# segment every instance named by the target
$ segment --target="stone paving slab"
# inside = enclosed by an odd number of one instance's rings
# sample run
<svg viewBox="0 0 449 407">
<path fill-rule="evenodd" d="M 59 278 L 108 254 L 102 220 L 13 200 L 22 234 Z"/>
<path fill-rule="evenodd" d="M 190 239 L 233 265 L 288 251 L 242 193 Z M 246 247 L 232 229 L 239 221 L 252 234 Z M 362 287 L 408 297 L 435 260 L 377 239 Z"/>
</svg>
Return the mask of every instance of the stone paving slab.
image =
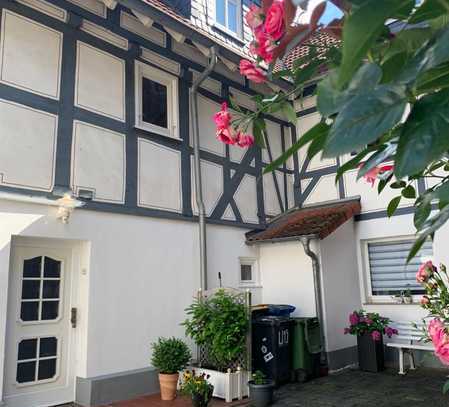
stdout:
<svg viewBox="0 0 449 407">
<path fill-rule="evenodd" d="M 369 373 L 356 370 L 347 370 L 343 372 L 302 384 L 287 384 L 276 391 L 274 407 L 419 407 L 449 407 L 449 395 L 444 396 L 441 391 L 443 384 L 447 379 L 449 371 L 437 369 L 422 369 L 410 372 L 405 376 L 398 375 L 396 370 L 390 370 L 380 373 Z"/>
</svg>

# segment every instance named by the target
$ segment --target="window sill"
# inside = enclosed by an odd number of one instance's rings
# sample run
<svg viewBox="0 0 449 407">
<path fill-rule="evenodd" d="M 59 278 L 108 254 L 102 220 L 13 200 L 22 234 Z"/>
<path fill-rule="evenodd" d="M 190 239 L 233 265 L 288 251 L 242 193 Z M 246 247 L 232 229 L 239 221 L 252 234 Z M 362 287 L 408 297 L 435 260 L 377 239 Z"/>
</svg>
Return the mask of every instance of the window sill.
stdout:
<svg viewBox="0 0 449 407">
<path fill-rule="evenodd" d="M 258 284 L 250 285 L 245 285 L 239 284 L 239 288 L 242 289 L 259 289 L 263 288 L 262 285 Z"/>
<path fill-rule="evenodd" d="M 404 306 L 420 306 L 419 302 L 413 302 L 408 304 L 406 303 L 399 303 L 392 301 L 391 302 L 385 301 L 380 301 L 378 302 L 365 302 L 361 304 L 364 306 L 385 305 Z"/>
<path fill-rule="evenodd" d="M 241 35 L 232 31 L 227 28 L 216 22 L 214 22 L 212 26 L 215 29 L 221 34 L 222 34 L 236 41 L 241 45 L 244 46 L 245 44 L 244 40 Z"/>
<path fill-rule="evenodd" d="M 155 135 L 165 137 L 165 138 L 181 142 L 183 140 L 182 138 L 169 135 L 159 132 L 155 131 L 155 130 L 144 125 L 135 124 L 134 127 L 136 129 L 152 135 Z"/>
</svg>

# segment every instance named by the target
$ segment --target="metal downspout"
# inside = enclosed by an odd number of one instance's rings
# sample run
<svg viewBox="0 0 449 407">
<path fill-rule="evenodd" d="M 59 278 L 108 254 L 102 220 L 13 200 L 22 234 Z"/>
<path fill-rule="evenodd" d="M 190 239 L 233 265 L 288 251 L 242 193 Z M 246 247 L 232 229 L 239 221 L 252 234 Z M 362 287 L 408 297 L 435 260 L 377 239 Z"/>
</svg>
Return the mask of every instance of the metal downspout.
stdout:
<svg viewBox="0 0 449 407">
<path fill-rule="evenodd" d="M 206 212 L 203 198 L 201 169 L 200 158 L 199 132 L 198 109 L 198 100 L 197 95 L 198 89 L 202 83 L 209 75 L 213 70 L 217 62 L 217 53 L 214 45 L 210 50 L 210 58 L 208 66 L 192 84 L 190 92 L 191 118 L 193 134 L 194 164 L 194 175 L 196 199 L 199 217 L 199 234 L 200 256 L 200 287 L 203 291 L 207 289 L 207 259 L 206 236 Z"/>
<path fill-rule="evenodd" d="M 306 255 L 310 257 L 312 261 L 312 265 L 314 281 L 315 300 L 316 306 L 316 311 L 317 317 L 319 321 L 320 327 L 320 333 L 322 346 L 321 357 L 321 363 L 327 366 L 327 356 L 325 339 L 324 330 L 324 320 L 323 303 L 321 283 L 320 263 L 317 254 L 310 249 L 310 244 L 311 238 L 306 236 L 302 236 L 300 240 L 303 246 Z"/>
</svg>

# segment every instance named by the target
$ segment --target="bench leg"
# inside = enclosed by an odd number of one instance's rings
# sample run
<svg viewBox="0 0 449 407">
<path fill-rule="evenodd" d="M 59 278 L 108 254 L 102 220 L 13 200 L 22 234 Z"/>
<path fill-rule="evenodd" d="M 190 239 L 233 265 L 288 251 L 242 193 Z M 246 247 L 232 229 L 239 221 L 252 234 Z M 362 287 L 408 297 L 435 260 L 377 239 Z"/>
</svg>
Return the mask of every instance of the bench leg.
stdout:
<svg viewBox="0 0 449 407">
<path fill-rule="evenodd" d="M 408 352 L 410 364 L 410 369 L 412 370 L 416 370 L 416 367 L 414 358 L 414 354 L 412 350 L 409 350 Z"/>
<path fill-rule="evenodd" d="M 404 370 L 404 351 L 402 348 L 398 348 L 399 354 L 399 372 L 397 372 L 401 375 L 405 375 L 406 373 Z"/>
</svg>

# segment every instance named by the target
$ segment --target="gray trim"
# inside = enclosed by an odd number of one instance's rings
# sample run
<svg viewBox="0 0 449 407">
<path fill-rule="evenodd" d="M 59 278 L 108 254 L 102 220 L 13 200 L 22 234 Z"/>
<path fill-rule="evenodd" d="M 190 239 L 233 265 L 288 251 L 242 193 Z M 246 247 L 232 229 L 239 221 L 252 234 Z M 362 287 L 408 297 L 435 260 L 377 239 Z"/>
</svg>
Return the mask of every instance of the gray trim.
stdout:
<svg viewBox="0 0 449 407">
<path fill-rule="evenodd" d="M 340 199 L 342 199 L 346 197 L 345 190 L 344 179 L 345 178 L 341 177 L 338 182 L 339 195 Z M 337 157 L 337 169 L 339 169 L 341 165 L 341 161 L 340 157 Z"/>
<path fill-rule="evenodd" d="M 281 195 L 277 177 L 276 174 L 276 170 L 272 172 L 273 182 L 274 182 L 276 193 L 281 211 L 282 212 L 284 212 L 284 206 L 282 201 L 282 197 Z M 263 130 L 264 140 L 266 145 L 270 163 L 273 162 L 273 158 L 270 146 L 268 137 L 266 131 L 267 130 Z"/>
<path fill-rule="evenodd" d="M 327 352 L 328 364 L 330 370 L 336 370 L 341 369 L 350 365 L 353 365 L 358 363 L 357 345 L 352 347 L 349 347 L 329 352 Z"/>
<path fill-rule="evenodd" d="M 367 220 L 383 218 L 387 218 L 388 217 L 387 212 L 386 210 L 382 210 L 378 211 L 365 213 L 362 213 L 358 215 L 355 216 L 355 221 L 363 221 Z M 398 208 L 395 212 L 393 216 L 398 216 L 410 214 L 414 213 L 415 209 L 414 207 L 401 207 L 403 208 Z"/>
<path fill-rule="evenodd" d="M 301 117 L 314 113 L 318 111 L 316 107 L 316 106 L 310 108 L 302 110 L 296 113 L 297 118 L 298 117 Z"/>
<path fill-rule="evenodd" d="M 76 403 L 84 407 L 92 407 L 104 405 L 119 401 L 127 400 L 146 395 L 158 393 L 159 391 L 158 374 L 156 370 L 152 368 L 143 369 L 128 371 L 115 374 L 99 376 L 91 378 L 76 378 Z"/>
</svg>

